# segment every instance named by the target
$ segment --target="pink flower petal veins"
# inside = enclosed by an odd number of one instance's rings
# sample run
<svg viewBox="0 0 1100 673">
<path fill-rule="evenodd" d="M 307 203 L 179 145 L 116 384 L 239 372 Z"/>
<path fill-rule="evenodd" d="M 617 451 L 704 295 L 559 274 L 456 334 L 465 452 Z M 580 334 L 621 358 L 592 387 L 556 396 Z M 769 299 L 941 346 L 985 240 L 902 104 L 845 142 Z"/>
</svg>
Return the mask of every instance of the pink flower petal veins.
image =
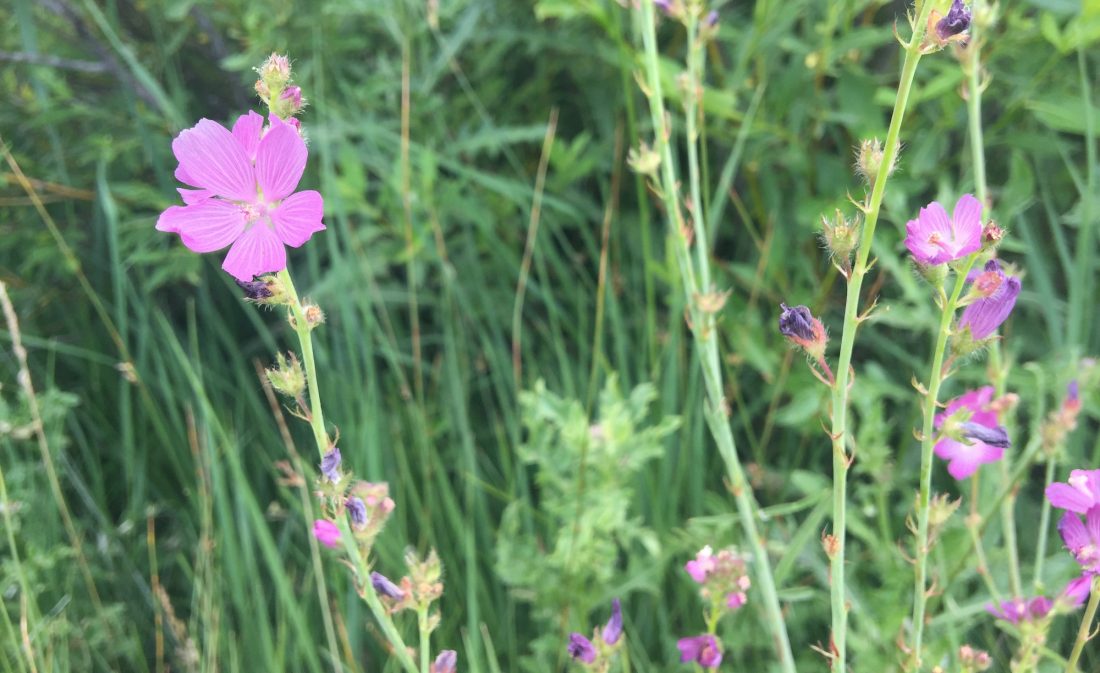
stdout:
<svg viewBox="0 0 1100 673">
<path fill-rule="evenodd" d="M 263 193 L 263 198 L 270 203 L 286 198 L 295 190 L 303 174 L 308 153 L 305 143 L 295 129 L 289 125 L 280 121 L 273 123 L 270 129 L 260 142 L 256 155 L 256 178 Z"/>
<path fill-rule="evenodd" d="M 221 267 L 239 281 L 250 281 L 255 276 L 265 273 L 280 271 L 286 268 L 286 254 L 285 247 L 273 230 L 260 221 L 252 226 L 234 242 Z"/>
<path fill-rule="evenodd" d="M 1067 548 L 1072 552 L 1084 547 L 1089 543 L 1090 539 L 1088 530 L 1077 515 L 1071 512 L 1066 512 L 1059 523 L 1058 529 Z"/>
<path fill-rule="evenodd" d="M 238 141 L 222 125 L 207 119 L 202 119 L 193 128 L 184 130 L 173 142 L 173 151 L 180 164 L 180 169 L 187 178 L 187 182 L 193 186 L 208 189 L 220 196 L 241 201 L 251 201 L 256 198 L 255 179 L 251 162 Z"/>
<path fill-rule="evenodd" d="M 241 146 L 249 160 L 255 159 L 262 134 L 264 122 L 263 116 L 253 111 L 249 111 L 248 115 L 241 115 L 233 126 L 232 134 Z"/>
<path fill-rule="evenodd" d="M 992 463 L 1001 460 L 1004 454 L 1004 449 L 977 442 L 969 445 L 949 438 L 945 438 L 939 441 L 934 448 L 935 454 L 941 458 L 949 461 L 947 470 L 953 478 L 960 481 L 972 476 L 982 464 Z"/>
<path fill-rule="evenodd" d="M 982 221 L 981 223 L 982 205 L 976 197 L 970 194 L 964 194 L 958 200 L 954 208 L 952 218 L 952 228 L 955 239 L 960 246 L 957 253 L 956 258 L 968 255 L 980 249 L 981 245 Z"/>
<path fill-rule="evenodd" d="M 981 205 L 976 198 L 969 194 L 961 197 L 956 204 L 953 216 L 949 217 L 943 205 L 935 201 L 920 210 L 917 218 L 906 223 L 907 236 L 905 244 L 918 264 L 936 265 L 962 258 L 981 248 Z"/>
<path fill-rule="evenodd" d="M 219 250 L 233 243 L 245 229 L 246 221 L 244 214 L 238 206 L 229 202 L 217 199 L 208 199 L 191 205 L 171 207 L 162 213 L 157 222 L 156 229 L 163 232 L 178 233 L 184 245 L 194 252 L 203 253 Z"/>
<path fill-rule="evenodd" d="M 310 190 L 294 193 L 269 213 L 277 235 L 283 243 L 292 247 L 299 247 L 309 240 L 313 233 L 324 230 L 326 226 L 322 223 L 323 211 L 323 200 L 319 192 Z"/>
<path fill-rule="evenodd" d="M 198 203 L 214 196 L 210 190 L 202 189 L 196 189 L 176 188 L 185 205 L 190 205 Z"/>
</svg>

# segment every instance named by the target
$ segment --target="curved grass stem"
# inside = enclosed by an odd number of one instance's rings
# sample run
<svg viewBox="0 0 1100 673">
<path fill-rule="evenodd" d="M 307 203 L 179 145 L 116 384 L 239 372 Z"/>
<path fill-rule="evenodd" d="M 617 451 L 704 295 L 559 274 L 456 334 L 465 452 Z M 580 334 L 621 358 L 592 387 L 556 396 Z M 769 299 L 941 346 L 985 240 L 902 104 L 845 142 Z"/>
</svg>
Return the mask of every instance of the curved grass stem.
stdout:
<svg viewBox="0 0 1100 673">
<path fill-rule="evenodd" d="M 738 455 L 727 415 L 720 360 L 713 315 L 696 309 L 696 296 L 709 289 L 699 283 L 700 277 L 709 283 L 709 257 L 706 247 L 705 219 L 702 214 L 696 151 L 692 148 L 689 155 L 692 200 L 693 231 L 689 232 L 681 210 L 658 63 L 654 5 L 651 0 L 642 1 L 642 28 L 648 97 L 656 148 L 661 158 L 659 186 L 670 228 L 686 304 L 692 321 L 691 327 L 706 389 L 708 424 L 725 465 L 739 520 L 753 555 L 756 579 L 783 673 L 794 673 L 796 669 L 785 624 L 765 546 L 756 524 L 758 513 Z M 696 96 L 689 92 L 685 109 L 688 120 L 688 143 L 693 146 L 697 139 Z M 700 83 L 701 55 L 689 53 L 689 76 L 694 87 Z M 697 51 L 695 28 L 690 28 L 689 52 Z M 697 260 L 692 262 L 690 239 L 693 235 L 696 243 Z"/>
</svg>

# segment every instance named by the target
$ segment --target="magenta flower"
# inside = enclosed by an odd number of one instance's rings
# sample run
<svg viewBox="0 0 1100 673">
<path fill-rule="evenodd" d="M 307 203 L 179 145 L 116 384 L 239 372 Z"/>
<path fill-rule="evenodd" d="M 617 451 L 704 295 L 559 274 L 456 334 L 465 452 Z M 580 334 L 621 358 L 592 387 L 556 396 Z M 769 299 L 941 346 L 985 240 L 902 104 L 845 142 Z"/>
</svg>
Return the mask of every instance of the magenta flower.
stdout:
<svg viewBox="0 0 1100 673">
<path fill-rule="evenodd" d="M 1005 275 L 996 260 L 990 260 L 985 267 L 985 272 L 978 277 L 977 283 L 990 282 L 986 280 L 990 275 L 999 276 L 1000 282 L 988 284 L 996 286 L 991 293 L 966 306 L 958 323 L 958 330 L 968 330 L 972 340 L 979 341 L 992 335 L 1012 312 L 1021 289 L 1020 278 Z"/>
<path fill-rule="evenodd" d="M 956 412 L 962 409 L 970 409 L 972 416 L 959 426 L 962 431 L 962 442 L 946 435 L 934 447 L 935 454 L 948 462 L 948 472 L 959 481 L 972 476 L 981 464 L 996 462 L 1003 458 L 1004 450 L 1008 445 L 1007 435 L 997 422 L 997 413 L 990 408 L 994 391 L 993 386 L 986 386 L 977 390 L 969 392 L 951 401 L 945 410 L 935 417 L 935 428 L 939 428 Z"/>
<path fill-rule="evenodd" d="M 285 244 L 296 248 L 302 245 L 316 232 L 322 231 L 323 200 L 319 193 L 311 190 L 294 193 L 305 168 L 308 151 L 302 138 L 293 126 L 273 116 L 265 133 L 263 126 L 263 117 L 253 111 L 237 120 L 231 132 L 216 122 L 203 118 L 194 127 L 182 131 L 173 142 L 173 151 L 179 163 L 175 173 L 177 180 L 198 189 L 178 189 L 185 206 L 172 206 L 161 214 L 156 225 L 156 230 L 178 234 L 186 247 L 197 253 L 213 252 L 231 246 L 221 267 L 239 281 L 251 281 L 256 275 L 283 270 L 286 266 Z"/>
<path fill-rule="evenodd" d="M 712 549 L 708 544 L 698 552 L 696 558 L 690 561 L 685 564 L 685 570 L 696 583 L 703 584 L 706 580 L 709 573 L 714 571 L 716 567 Z"/>
<path fill-rule="evenodd" d="M 1091 591 L 1092 577 L 1090 574 L 1086 573 L 1069 582 L 1057 600 L 1068 608 L 1073 609 L 1081 607 L 1089 597 Z"/>
<path fill-rule="evenodd" d="M 959 198 L 950 219 L 943 205 L 935 201 L 920 210 L 918 218 L 907 223 L 907 237 L 904 242 L 917 263 L 924 265 L 938 265 L 965 257 L 981 249 L 982 226 L 981 221 L 982 206 L 974 196 L 967 194 Z"/>
<path fill-rule="evenodd" d="M 595 648 L 591 641 L 581 634 L 573 631 L 570 635 L 567 651 L 571 658 L 586 664 L 594 663 L 597 653 Z"/>
<path fill-rule="evenodd" d="M 318 519 L 314 521 L 313 533 L 319 542 L 330 548 L 335 548 L 339 546 L 341 534 L 340 529 L 331 521 Z"/>
<path fill-rule="evenodd" d="M 715 636 L 707 634 L 678 640 L 677 646 L 681 653 L 681 662 L 694 662 L 706 668 L 717 668 L 722 660 L 722 653 L 720 645 Z"/>
<path fill-rule="evenodd" d="M 457 652 L 453 650 L 442 650 L 439 654 L 431 666 L 430 673 L 455 673 L 457 666 Z"/>
<path fill-rule="evenodd" d="M 623 629 L 623 621 L 620 600 L 617 598 L 612 600 L 612 610 L 609 620 L 604 627 L 601 634 L 601 638 L 605 644 L 610 645 L 616 644 L 622 635 Z"/>
<path fill-rule="evenodd" d="M 1100 574 L 1100 505 L 1095 505 L 1086 512 L 1084 523 L 1080 519 L 1078 514 L 1068 511 L 1064 514 L 1059 524 L 1058 528 L 1067 549 L 1071 552 L 1086 574 L 1093 575 Z"/>
<path fill-rule="evenodd" d="M 1035 621 L 1043 618 L 1051 611 L 1053 604 L 1047 597 L 1037 596 L 1029 601 L 1019 598 L 1003 602 L 998 605 L 988 604 L 985 609 L 995 617 L 1009 622 L 1015 625 L 1021 622 Z"/>
<path fill-rule="evenodd" d="M 1051 483 L 1046 490 L 1046 495 L 1052 506 L 1079 514 L 1084 514 L 1095 506 L 1100 505 L 1100 469 L 1096 470 L 1072 470 L 1067 483 Z"/>
</svg>

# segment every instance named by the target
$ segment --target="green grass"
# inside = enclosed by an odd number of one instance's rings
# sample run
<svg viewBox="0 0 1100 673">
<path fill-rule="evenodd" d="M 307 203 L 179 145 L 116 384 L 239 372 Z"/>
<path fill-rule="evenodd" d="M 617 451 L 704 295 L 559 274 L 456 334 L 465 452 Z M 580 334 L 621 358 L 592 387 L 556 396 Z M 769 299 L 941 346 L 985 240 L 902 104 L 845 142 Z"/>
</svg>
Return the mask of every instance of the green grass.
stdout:
<svg viewBox="0 0 1100 673">
<path fill-rule="evenodd" d="M 0 164 L 0 273 L 18 313 L 50 458 L 80 543 L 74 545 L 50 486 L 7 325 L 0 328 L 0 463 L 5 534 L 0 539 L 0 672 L 105 670 L 333 671 L 322 611 L 332 613 L 342 671 L 388 671 L 377 631 L 332 552 L 311 550 L 309 498 L 284 479 L 280 460 L 312 478 L 314 455 L 307 426 L 288 418 L 293 447 L 284 442 L 256 372 L 295 342 L 283 315 L 244 304 L 214 255 L 197 257 L 152 228 L 159 211 L 176 201 L 170 140 L 201 116 L 225 122 L 252 106 L 252 68 L 273 50 L 288 53 L 310 104 L 302 118 L 312 149 L 303 185 L 325 194 L 327 230 L 290 258 L 299 290 L 325 308 L 328 322 L 314 333 L 327 420 L 338 428 L 345 460 L 362 478 L 388 481 L 398 508 L 378 546 L 378 569 L 399 576 L 404 547 L 438 548 L 446 570 L 441 624 L 432 648 L 456 647 L 463 671 L 558 671 L 568 630 L 589 631 L 606 618 L 608 598 L 623 596 L 631 670 L 672 670 L 676 638 L 703 630 L 700 604 L 681 566 L 702 544 L 744 544 L 703 414 L 704 397 L 661 205 L 625 167 L 626 150 L 654 133 L 632 73 L 642 67 L 637 17 L 610 0 L 440 1 L 435 25 L 422 2 L 38 2 L 16 0 L 0 9 L 7 30 L 0 38 L 0 138 L 44 205 L 40 213 L 6 161 Z M 831 512 L 828 395 L 774 330 L 780 301 L 809 304 L 839 338 L 844 283 L 819 249 L 818 222 L 860 188 L 851 171 L 853 145 L 885 132 L 900 61 L 890 26 L 905 17 L 902 3 L 763 1 L 722 6 L 721 33 L 708 54 L 702 179 L 717 287 L 733 290 L 718 323 L 733 431 L 753 484 L 799 670 L 825 670 L 812 646 L 829 637 L 828 562 L 818 542 Z M 1023 294 L 1001 350 L 1020 401 L 1013 432 L 1020 457 L 1071 377 L 1081 377 L 1086 411 L 1057 468 L 1100 467 L 1096 398 L 1100 375 L 1076 364 L 1100 347 L 1096 321 L 1096 13 L 1079 16 L 1077 3 L 1005 3 L 986 52 L 985 151 L 996 219 L 1009 231 L 1000 254 L 1026 271 Z M 887 190 L 866 286 L 883 308 L 856 341 L 852 413 L 857 452 L 849 483 L 850 660 L 857 671 L 898 670 L 897 638 L 911 605 L 912 569 L 905 559 L 919 459 L 917 395 L 907 382 L 926 377 L 937 311 L 902 253 L 903 224 L 925 203 L 974 189 L 959 64 L 946 52 L 923 58 L 904 127 L 901 166 Z M 654 548 L 628 547 L 598 586 L 578 587 L 575 602 L 535 602 L 497 567 L 502 516 L 514 504 L 526 536 L 551 530 L 537 471 L 520 453 L 531 439 L 519 399 L 536 384 L 600 417 L 595 399 L 612 374 L 624 392 L 652 383 L 651 425 L 673 415 L 682 421 L 630 485 L 629 515 L 653 535 Z M 930 610 L 928 660 L 937 661 L 966 641 L 990 651 L 1004 671 L 1015 642 L 983 614 L 987 591 L 970 564 Z M 768 670 L 775 665 L 759 600 L 725 623 L 728 670 Z M 1015 514 L 1025 585 L 1031 584 L 1044 465 L 1026 466 Z M 685 34 L 667 20 L 658 31 L 669 108 L 676 110 Z M 931 559 L 932 577 L 947 577 L 968 534 L 957 516 Z M 1071 561 L 1051 530 L 1043 572 L 1050 592 L 1071 576 Z M 532 254 L 520 315 L 522 379 L 514 380 L 512 354 L 518 283 L 528 243 Z M 984 538 L 1001 592 L 1009 591 L 998 516 Z M 535 228 L 530 226 L 548 118 L 557 119 Z M 1079 621 L 1059 618 L 1047 646 L 1068 655 Z M 944 393 L 984 381 L 985 362 L 975 360 Z M 408 161 L 402 155 L 402 70 L 408 61 Z M 982 481 L 991 502 L 1000 486 L 992 469 Z M 938 464 L 933 487 L 956 489 Z M 34 654 L 23 650 L 20 621 L 25 619 Z M 330 606 L 317 600 L 321 567 Z M 1081 671 L 1100 664 L 1086 647 Z M 89 597 L 86 568 L 102 604 Z"/>
</svg>

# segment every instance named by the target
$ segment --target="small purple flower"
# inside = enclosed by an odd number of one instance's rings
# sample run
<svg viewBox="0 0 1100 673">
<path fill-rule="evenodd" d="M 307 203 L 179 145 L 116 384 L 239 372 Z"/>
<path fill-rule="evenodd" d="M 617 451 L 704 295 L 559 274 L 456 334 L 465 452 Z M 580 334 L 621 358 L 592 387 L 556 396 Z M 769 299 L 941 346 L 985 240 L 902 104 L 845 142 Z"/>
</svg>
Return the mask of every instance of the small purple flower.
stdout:
<svg viewBox="0 0 1100 673">
<path fill-rule="evenodd" d="M 319 519 L 314 521 L 313 533 L 317 540 L 327 547 L 331 548 L 335 548 L 339 546 L 341 534 L 340 529 L 331 521 Z"/>
<path fill-rule="evenodd" d="M 1075 402 L 1079 401 L 1079 384 L 1077 380 L 1072 380 L 1067 386 L 1067 400 Z"/>
<path fill-rule="evenodd" d="M 987 273 L 994 273 L 1003 276 L 1003 280 L 990 295 L 980 298 L 966 306 L 958 323 L 958 331 L 969 330 L 970 336 L 974 341 L 980 341 L 992 335 L 1011 313 L 1021 289 L 1020 278 L 1004 275 L 996 261 L 992 260 L 986 265 Z"/>
<path fill-rule="evenodd" d="M 950 437 L 943 437 L 934 447 L 935 454 L 942 459 L 949 461 L 948 470 L 952 477 L 960 481 L 973 475 L 981 464 L 996 462 L 1002 459 L 1008 440 L 1007 435 L 1002 427 L 998 425 L 996 413 L 991 407 L 994 390 L 992 386 L 986 386 L 977 390 L 969 392 L 951 401 L 945 410 L 935 417 L 935 428 L 939 428 L 954 414 L 963 408 L 971 411 L 970 419 L 959 426 L 966 441 L 959 441 Z M 987 443 L 982 437 L 995 440 Z"/>
<path fill-rule="evenodd" d="M 779 319 L 779 329 L 782 335 L 789 338 L 809 341 L 814 338 L 814 319 L 809 308 L 803 305 L 791 307 L 781 303 L 781 315 Z"/>
<path fill-rule="evenodd" d="M 430 667 L 430 673 L 455 673 L 457 666 L 457 652 L 453 650 L 442 650 Z"/>
<path fill-rule="evenodd" d="M 1084 514 L 1095 506 L 1100 505 L 1100 469 L 1096 470 L 1072 470 L 1067 483 L 1051 483 L 1046 490 L 1046 496 L 1052 506 L 1079 514 Z"/>
<path fill-rule="evenodd" d="M 653 0 L 655 7 L 665 14 L 670 14 L 672 9 L 671 0 Z"/>
<path fill-rule="evenodd" d="M 623 623 L 620 600 L 617 598 L 612 600 L 612 609 L 610 618 L 602 631 L 601 637 L 604 643 L 608 645 L 613 645 L 619 641 L 623 631 Z"/>
<path fill-rule="evenodd" d="M 1019 598 L 1002 602 L 998 605 L 990 604 L 986 605 L 986 610 L 995 617 L 1009 622 L 1014 625 L 1024 622 L 1035 621 L 1044 617 L 1049 613 L 1054 604 L 1044 596 L 1038 596 L 1029 601 Z"/>
<path fill-rule="evenodd" d="M 681 653 L 681 662 L 694 662 L 706 668 L 717 668 L 722 660 L 722 653 L 720 645 L 715 636 L 707 634 L 678 640 L 677 646 Z"/>
<path fill-rule="evenodd" d="M 1060 522 L 1058 528 L 1067 549 L 1071 552 L 1086 574 L 1095 575 L 1100 574 L 1100 504 L 1089 509 L 1085 515 L 1085 522 L 1082 522 L 1077 514 L 1067 511 Z"/>
<path fill-rule="evenodd" d="M 350 518 L 354 527 L 361 528 L 367 525 L 368 521 L 367 509 L 362 499 L 353 495 L 345 500 L 345 505 Z"/>
<path fill-rule="evenodd" d="M 928 266 L 938 265 L 965 257 L 981 249 L 982 226 L 981 221 L 982 205 L 974 196 L 967 194 L 959 198 L 950 219 L 942 204 L 934 201 L 920 210 L 918 218 L 907 223 L 905 244 L 917 263 Z"/>
<path fill-rule="evenodd" d="M 971 10 L 966 6 L 962 0 L 954 0 L 951 7 L 946 15 L 936 23 L 936 31 L 937 35 L 942 42 L 954 36 L 959 35 L 969 29 L 972 17 Z"/>
<path fill-rule="evenodd" d="M 372 571 L 370 575 L 372 586 L 379 595 L 399 601 L 403 599 L 405 595 L 403 591 L 389 579 L 380 573 Z"/>
<path fill-rule="evenodd" d="M 242 281 L 234 278 L 235 283 L 244 291 L 247 299 L 255 301 L 271 298 L 273 294 L 269 287 L 269 284 L 264 280 Z"/>
<path fill-rule="evenodd" d="M 577 632 L 570 633 L 569 643 L 567 647 L 568 654 L 574 659 L 584 663 L 589 664 L 594 662 L 597 654 L 596 649 L 589 639 Z"/>
<path fill-rule="evenodd" d="M 706 27 L 712 29 L 716 27 L 718 23 L 719 19 L 719 14 L 717 10 L 711 10 L 707 15 L 704 22 Z"/>
<path fill-rule="evenodd" d="M 340 450 L 336 447 L 324 454 L 320 465 L 320 469 L 324 478 L 333 483 L 337 483 L 342 478 L 339 470 L 342 460 Z"/>
</svg>

